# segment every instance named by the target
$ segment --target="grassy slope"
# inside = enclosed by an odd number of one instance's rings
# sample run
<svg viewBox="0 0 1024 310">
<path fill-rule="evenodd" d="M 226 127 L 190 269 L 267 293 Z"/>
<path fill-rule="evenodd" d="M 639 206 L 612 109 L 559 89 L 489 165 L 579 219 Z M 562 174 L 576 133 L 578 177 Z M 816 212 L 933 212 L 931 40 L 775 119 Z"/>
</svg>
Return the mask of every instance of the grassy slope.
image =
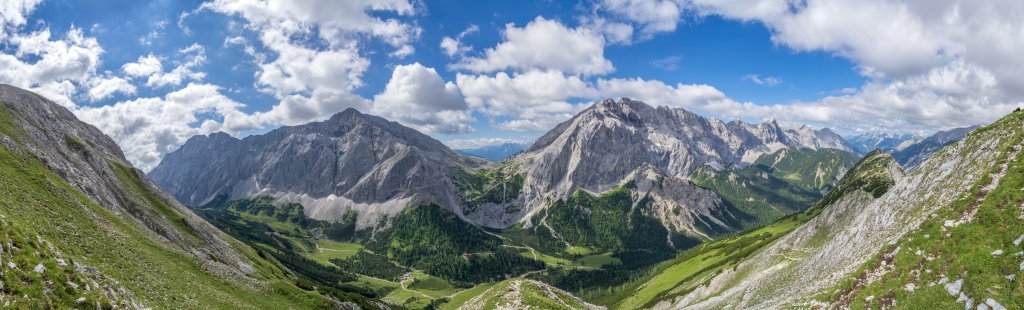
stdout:
<svg viewBox="0 0 1024 310">
<path fill-rule="evenodd" d="M 822 197 L 821 191 L 828 188 L 844 167 L 852 167 L 858 158 L 847 152 L 829 149 L 820 150 L 789 148 L 759 157 L 751 167 L 724 171 L 715 171 L 708 169 L 701 169 L 693 174 L 692 180 L 695 184 L 710 189 L 718 194 L 731 205 L 752 216 L 753 221 L 749 221 L 743 226 L 750 228 L 769 224 L 788 214 L 805 210 Z"/>
<path fill-rule="evenodd" d="M 727 268 L 731 268 L 752 254 L 764 248 L 772 242 L 815 217 L 841 196 L 856 190 L 864 190 L 872 193 L 876 197 L 880 196 L 894 183 L 888 173 L 888 163 L 892 160 L 890 156 L 880 153 L 871 153 L 866 156 L 824 197 L 808 210 L 785 217 L 770 225 L 752 230 L 730 238 L 702 244 L 683 253 L 674 260 L 661 263 L 644 277 L 617 288 L 609 290 L 603 297 L 595 300 L 596 303 L 610 305 L 614 309 L 637 309 L 651 306 L 656 302 L 684 294 L 703 284 L 706 280 Z"/>
<path fill-rule="evenodd" d="M 10 225 L 9 229 L 16 229 L 29 236 L 37 235 L 51 244 L 69 258 L 97 269 L 105 275 L 115 279 L 144 305 L 151 307 L 196 308 L 277 308 L 291 306 L 311 308 L 326 308 L 330 306 L 329 301 L 318 294 L 301 290 L 293 285 L 293 280 L 270 262 L 260 258 L 252 250 L 240 245 L 236 245 L 240 252 L 250 258 L 268 285 L 253 287 L 219 277 L 203 270 L 201 263 L 193 256 L 173 250 L 142 231 L 136 224 L 102 208 L 68 185 L 34 158 L 24 158 L 0 146 L 0 203 L 0 213 Z M 16 133 L 9 122 L 0 125 L 4 133 Z M 156 206 L 150 206 L 161 213 L 168 212 Z M 79 298 L 73 294 L 69 294 L 67 298 Z"/>
<path fill-rule="evenodd" d="M 464 307 L 475 309 L 496 309 L 500 307 L 508 308 L 512 304 L 519 304 L 517 308 L 530 309 L 550 309 L 554 310 L 571 309 L 589 309 L 582 301 L 563 291 L 530 280 L 520 279 L 509 279 L 495 284 L 476 288 L 459 295 L 447 304 L 443 305 L 440 309 L 457 309 Z"/>
<path fill-rule="evenodd" d="M 901 238 L 898 242 L 881 250 L 877 256 L 865 263 L 847 279 L 817 298 L 855 308 L 877 308 L 885 304 L 899 309 L 958 308 L 964 306 L 956 302 L 957 298 L 948 294 L 944 286 L 938 283 L 945 277 L 950 283 L 963 278 L 962 292 L 977 304 L 991 298 L 1009 309 L 1024 309 L 1024 285 L 1021 281 L 1024 248 L 1012 243 L 1024 234 L 1021 217 L 1024 197 L 1024 155 L 1008 158 L 1024 135 L 1020 130 L 1014 130 L 1014 136 L 992 150 L 1003 153 L 1000 157 L 1007 159 L 1005 173 L 995 188 L 990 191 L 983 189 L 993 181 L 990 177 L 981 178 L 968 194 L 961 196 L 952 207 L 938 210 L 915 230 Z M 981 129 L 971 135 L 1001 127 L 1019 128 L 1024 122 L 1024 114 L 1015 113 L 991 125 Z M 865 283 L 865 271 L 885 269 L 885 274 L 870 283 Z M 971 221 L 960 223 L 972 209 L 976 213 Z M 997 165 L 990 170 L 989 174 L 999 172 L 1003 169 Z M 1002 250 L 1004 255 L 992 255 L 996 250 Z M 1012 274 L 1017 280 L 1007 280 Z M 950 220 L 953 227 L 945 225 Z M 907 289 L 912 283 L 914 290 Z"/>
<path fill-rule="evenodd" d="M 385 246 L 372 251 L 357 243 L 340 242 L 319 238 L 308 228 L 325 226 L 301 216 L 302 212 L 296 204 L 275 205 L 272 198 L 256 196 L 248 199 L 228 202 L 222 206 L 200 209 L 199 213 L 218 226 L 255 247 L 280 255 L 294 253 L 310 259 L 307 263 L 317 264 L 322 267 L 310 266 L 311 269 L 337 267 L 339 272 L 358 274 L 353 280 L 342 278 L 341 288 L 350 288 L 378 297 L 383 301 L 392 305 L 412 309 L 420 309 L 442 303 L 449 297 L 467 289 L 458 287 L 444 279 L 397 266 L 385 256 L 395 245 L 398 249 L 409 248 L 401 245 L 407 242 L 416 242 L 410 247 L 421 248 L 451 243 L 458 244 L 477 243 L 481 237 L 490 240 L 490 235 L 472 236 L 469 241 L 464 240 L 448 241 L 439 243 L 412 237 L 434 236 L 439 234 L 432 231 L 441 221 L 430 221 L 435 226 L 412 224 L 407 226 L 423 228 L 428 231 L 402 231 L 396 237 L 392 234 L 380 235 L 380 240 L 390 240 L 377 246 Z M 417 211 L 435 215 L 442 210 L 424 207 Z M 447 255 L 459 260 L 464 260 L 461 256 L 462 252 L 458 251 Z M 456 230 L 468 228 L 452 222 Z M 445 235 L 466 235 L 462 234 L 440 234 Z M 404 273 L 411 276 L 405 279 Z"/>
</svg>

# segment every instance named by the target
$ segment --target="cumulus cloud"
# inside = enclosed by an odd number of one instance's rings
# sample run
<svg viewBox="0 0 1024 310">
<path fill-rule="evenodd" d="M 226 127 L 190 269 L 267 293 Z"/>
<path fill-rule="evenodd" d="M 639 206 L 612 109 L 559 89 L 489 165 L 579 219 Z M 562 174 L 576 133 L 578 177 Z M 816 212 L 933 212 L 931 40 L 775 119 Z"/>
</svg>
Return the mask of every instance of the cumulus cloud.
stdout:
<svg viewBox="0 0 1024 310">
<path fill-rule="evenodd" d="M 145 56 L 141 56 L 134 62 L 123 64 L 122 69 L 128 76 L 135 77 L 148 77 L 163 70 L 161 60 L 152 54 Z"/>
<path fill-rule="evenodd" d="M 472 50 L 472 46 L 465 45 L 460 41 L 466 36 L 479 31 L 479 27 L 476 25 L 472 25 L 460 33 L 454 38 L 446 36 L 441 39 L 440 46 L 443 52 L 449 57 L 460 56 Z"/>
<path fill-rule="evenodd" d="M 593 28 L 600 30 L 611 42 L 627 44 L 634 42 L 634 33 L 640 41 L 652 38 L 655 34 L 675 31 L 683 13 L 683 1 L 669 0 L 602 0 L 595 3 L 594 16 L 585 17 L 583 21 Z"/>
<path fill-rule="evenodd" d="M 578 75 L 566 75 L 559 71 L 550 70 L 546 71 L 533 70 L 509 75 L 504 72 L 498 72 L 492 76 L 480 75 L 457 74 L 456 83 L 470 105 L 489 117 L 496 118 L 504 116 L 514 118 L 493 124 L 496 128 L 519 131 L 538 131 L 550 129 L 553 125 L 572 116 L 586 107 L 585 103 L 572 103 L 570 99 L 592 98 L 597 95 L 596 91 Z"/>
<path fill-rule="evenodd" d="M 207 62 L 205 54 L 205 48 L 198 44 L 194 44 L 182 49 L 177 53 L 183 57 L 172 70 L 165 72 L 163 68 L 163 61 L 152 54 L 141 56 L 134 62 L 124 64 L 121 69 L 129 78 L 145 78 L 147 87 L 157 88 L 169 86 L 179 86 L 184 82 L 191 80 L 197 81 L 204 79 L 207 73 L 196 70 Z"/>
<path fill-rule="evenodd" d="M 416 9 L 410 1 L 399 0 L 371 1 L 367 0 L 347 1 L 313 0 L 306 1 L 258 0 L 217 0 L 203 4 L 202 9 L 244 18 L 248 28 L 259 33 L 259 40 L 269 53 L 258 52 L 246 42 L 226 40 L 224 44 L 242 44 L 257 63 L 256 85 L 261 91 L 271 94 L 281 101 L 270 110 L 253 115 L 261 122 L 289 125 L 324 119 L 349 107 L 367 109 L 371 104 L 369 100 L 353 94 L 353 90 L 363 85 L 362 77 L 371 61 L 360 54 L 359 45 L 362 38 L 376 38 L 395 48 L 391 55 L 399 58 L 415 52 L 410 43 L 419 36 L 422 29 L 394 18 L 371 17 L 370 12 L 389 12 L 403 17 L 416 14 Z"/>
<path fill-rule="evenodd" d="M 96 73 L 103 50 L 95 38 L 86 37 L 81 29 L 72 27 L 62 38 L 54 40 L 49 28 L 30 33 L 10 32 L 0 39 L 0 44 L 10 46 L 15 54 L 0 53 L 0 82 L 35 91 L 67 107 L 74 106 L 72 97 L 77 93 L 79 86 L 87 85 Z M 4 19 L 18 20 L 8 17 L 9 12 L 4 12 Z M 7 28 L 7 31 L 17 28 Z"/>
<path fill-rule="evenodd" d="M 369 12 L 389 12 L 404 16 L 414 15 L 415 11 L 413 4 L 406 0 L 356 0 L 350 1 L 316 0 L 293 1 L 279 0 L 216 0 L 205 4 L 201 7 L 229 15 L 237 15 L 246 19 L 252 27 L 259 29 L 276 28 L 287 36 L 308 33 L 315 28 L 318 36 L 332 46 L 348 46 L 355 35 L 367 35 L 379 38 L 398 49 L 396 56 L 405 56 L 413 52 L 410 42 L 419 36 L 421 29 L 393 18 L 386 19 L 370 16 Z"/>
<path fill-rule="evenodd" d="M 257 127 L 249 117 L 239 110 L 243 105 L 221 94 L 218 87 L 213 85 L 191 83 L 181 89 L 167 94 L 161 98 L 140 98 L 100 107 L 82 107 L 74 110 L 75 114 L 82 120 L 94 125 L 113 138 L 124 150 L 126 157 L 139 168 L 145 171 L 152 169 L 166 153 L 173 151 L 191 136 L 221 131 L 236 134 L 240 131 Z M 200 115 L 217 115 L 223 122 L 207 118 L 201 120 Z"/>
<path fill-rule="evenodd" d="M 34 10 L 35 6 L 42 2 L 42 0 L 8 0 L 6 1 L 0 2 L 0 40 L 2 40 L 9 36 L 9 32 L 27 24 L 27 15 Z"/>
<path fill-rule="evenodd" d="M 474 121 L 468 106 L 457 86 L 451 82 L 445 83 L 433 68 L 427 68 L 418 63 L 397 66 L 383 92 L 374 97 L 373 111 L 378 115 L 395 120 L 419 130 L 428 133 L 440 133 L 445 134 L 471 132 L 473 128 L 468 124 Z"/>
<path fill-rule="evenodd" d="M 99 101 L 110 97 L 116 93 L 120 93 L 128 95 L 134 95 L 136 92 L 136 87 L 127 80 L 120 77 L 112 77 L 97 78 L 90 82 L 91 86 L 88 91 L 89 98 L 93 101 Z"/>
<path fill-rule="evenodd" d="M 203 65 L 208 61 L 205 55 L 205 48 L 198 44 L 194 44 L 179 51 L 179 54 L 184 55 L 184 60 L 169 72 L 158 71 L 148 76 L 146 86 L 157 88 L 167 86 L 179 86 L 184 82 L 190 80 L 202 80 L 206 76 L 205 72 L 195 70 L 200 66 Z"/>
<path fill-rule="evenodd" d="M 940 129 L 956 124 L 965 125 L 990 122 L 1024 101 L 1024 60 L 1019 54 L 1024 48 L 1024 21 L 1019 17 L 1024 10 L 1024 2 L 1012 1 L 968 2 L 962 1 L 806 1 L 795 3 L 780 0 L 750 1 L 716 1 L 694 0 L 691 9 L 700 14 L 709 15 L 713 14 L 735 19 L 762 23 L 771 29 L 773 42 L 801 51 L 827 51 L 854 61 L 863 75 L 872 79 L 855 94 L 827 97 L 814 105 L 828 111 L 834 120 L 858 122 L 849 126 L 869 127 L 877 123 L 892 124 L 897 130 L 917 128 Z M 879 120 L 864 118 L 850 119 L 842 115 L 878 116 Z M 840 113 L 835 105 L 845 105 Z"/>
<path fill-rule="evenodd" d="M 593 74 L 603 74 L 615 71 L 612 63 L 604 57 L 605 40 L 601 35 L 587 28 L 570 28 L 555 20 L 549 20 L 539 16 L 522 28 L 507 24 L 502 35 L 504 40 L 493 48 L 486 49 L 481 57 L 467 57 L 451 67 L 480 73 L 504 70 L 514 70 L 523 71 L 535 69 L 556 70 L 570 73 Z"/>
</svg>

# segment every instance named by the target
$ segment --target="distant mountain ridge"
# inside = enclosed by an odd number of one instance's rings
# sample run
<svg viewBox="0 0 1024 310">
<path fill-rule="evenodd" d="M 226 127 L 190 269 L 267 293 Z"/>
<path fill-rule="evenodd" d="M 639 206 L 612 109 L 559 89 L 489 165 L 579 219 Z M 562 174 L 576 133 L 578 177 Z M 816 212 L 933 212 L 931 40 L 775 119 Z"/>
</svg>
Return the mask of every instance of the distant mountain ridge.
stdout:
<svg viewBox="0 0 1024 310">
<path fill-rule="evenodd" d="M 926 138 L 920 140 L 901 149 L 892 152 L 894 159 L 902 166 L 907 169 L 913 169 L 920 165 L 932 155 L 946 146 L 954 143 L 960 140 L 970 132 L 980 127 L 976 125 L 975 126 L 956 128 L 944 131 L 940 131 Z"/>
<path fill-rule="evenodd" d="M 879 149 L 886 152 L 890 152 L 901 150 L 912 144 L 921 141 L 924 137 L 908 134 L 876 133 L 865 133 L 845 138 L 858 154 L 866 154 L 876 149 Z"/>
<path fill-rule="evenodd" d="M 463 155 L 480 157 L 486 159 L 497 162 L 504 160 L 529 148 L 531 144 L 527 143 L 503 143 L 496 145 L 484 146 L 473 148 L 456 149 L 457 152 Z"/>
</svg>

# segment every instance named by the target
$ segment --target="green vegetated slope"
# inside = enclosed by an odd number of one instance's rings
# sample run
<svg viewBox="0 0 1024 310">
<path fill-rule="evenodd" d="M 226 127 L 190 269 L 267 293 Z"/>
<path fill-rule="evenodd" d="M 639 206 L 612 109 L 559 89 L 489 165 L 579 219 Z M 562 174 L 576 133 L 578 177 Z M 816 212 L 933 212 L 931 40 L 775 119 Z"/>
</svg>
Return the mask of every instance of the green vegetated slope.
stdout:
<svg viewBox="0 0 1024 310">
<path fill-rule="evenodd" d="M 550 206 L 532 218 L 531 223 L 502 230 L 481 229 L 460 219 L 451 212 L 434 204 L 409 208 L 395 217 L 385 220 L 386 227 L 371 237 L 359 234 L 347 217 L 335 224 L 305 218 L 301 205 L 275 202 L 271 197 L 257 197 L 205 207 L 198 212 L 223 230 L 265 252 L 319 285 L 362 294 L 402 307 L 419 308 L 448 304 L 449 300 L 463 299 L 509 277 L 523 276 L 546 283 L 590 300 L 607 302 L 600 298 L 611 292 L 624 292 L 626 284 L 638 282 L 654 265 L 677 256 L 677 250 L 696 246 L 701 240 L 667 230 L 653 213 L 650 198 L 639 199 L 635 183 L 628 182 L 598 195 L 581 190 L 566 198 L 552 201 Z M 776 175 L 780 186 L 801 190 L 805 188 L 819 190 L 824 187 L 821 180 L 835 178 L 844 159 L 839 152 L 800 150 L 798 155 L 786 156 L 784 152 L 775 153 L 759 170 Z M 463 202 L 472 207 L 487 203 L 499 204 L 513 209 L 524 180 L 509 167 L 500 166 L 462 173 L 456 179 L 463 191 Z M 836 168 L 824 174 L 821 169 L 805 179 L 795 160 L 815 161 L 819 166 Z M 348 249 L 344 257 L 325 258 L 325 242 Z M 773 234 L 754 237 L 760 243 L 778 236 Z"/>
<path fill-rule="evenodd" d="M 751 216 L 744 223 L 745 228 L 763 226 L 791 213 L 802 211 L 813 205 L 834 182 L 838 178 L 857 162 L 857 157 L 851 153 L 839 150 L 827 149 L 787 148 L 760 157 L 751 166 L 738 169 L 716 171 L 708 167 L 701 168 L 694 172 L 691 178 L 694 183 L 715 192 L 731 205 Z"/>
<path fill-rule="evenodd" d="M 986 175 L 978 180 L 971 189 L 956 199 L 949 208 L 939 209 L 925 220 L 919 227 L 883 249 L 865 263 L 847 279 L 816 298 L 842 307 L 861 308 L 929 309 L 972 307 L 983 304 L 991 308 L 1024 309 L 1024 284 L 1020 281 L 1024 273 L 1024 195 L 1024 156 L 1020 153 L 1023 134 L 1019 128 L 1024 122 L 1024 115 L 1014 113 L 996 123 L 970 134 L 965 140 L 1008 127 L 1017 128 L 1001 145 L 984 145 L 999 154 L 999 162 L 986 171 Z"/>
<path fill-rule="evenodd" d="M 699 243 L 697 239 L 669 231 L 651 214 L 650 199 L 644 198 L 637 201 L 634 194 L 635 185 L 632 181 L 597 195 L 579 191 L 567 198 L 554 201 L 551 206 L 532 218 L 531 228 L 525 229 L 521 225 L 501 232 L 511 245 L 526 249 L 522 255 L 536 257 L 546 262 L 546 270 L 528 275 L 532 279 L 539 280 L 587 299 L 602 294 L 602 289 L 620 285 L 638 277 L 655 264 L 675 256 L 678 248 L 687 248 Z"/>
<path fill-rule="evenodd" d="M 512 203 L 518 199 L 524 184 L 525 174 L 516 173 L 516 167 L 501 163 L 495 167 L 487 169 L 479 169 L 472 172 L 459 169 L 451 174 L 454 181 L 458 186 L 461 192 L 462 202 L 466 208 L 465 213 L 474 213 L 481 204 L 491 203 L 500 205 Z M 518 212 L 521 206 L 506 206 L 506 212 L 512 213 Z"/>
<path fill-rule="evenodd" d="M 502 246 L 502 240 L 458 218 L 452 213 L 435 205 L 424 205 L 408 209 L 388 221 L 389 228 L 379 232 L 372 238 L 360 235 L 362 231 L 352 233 L 354 223 L 346 220 L 330 223 L 307 218 L 304 214 L 302 205 L 293 203 L 277 203 L 272 197 L 256 196 L 248 199 L 231 201 L 220 205 L 209 205 L 196 211 L 212 223 L 235 237 L 272 256 L 316 285 L 346 292 L 357 292 L 365 296 L 379 299 L 394 306 L 415 309 L 420 309 L 443 304 L 454 295 L 477 285 L 544 268 L 544 262 L 522 255 L 519 249 Z"/>
<path fill-rule="evenodd" d="M 864 308 L 944 309 L 986 303 L 982 308 L 1022 308 L 1017 280 L 1024 257 L 1015 257 L 1014 243 L 1021 234 L 1019 193 L 1022 186 L 1014 181 L 1021 143 L 1024 138 L 1024 113 L 1013 113 L 938 152 L 909 174 L 904 174 L 890 157 L 875 153 L 870 156 L 883 159 L 888 169 L 870 170 L 863 174 L 852 172 L 847 177 L 862 175 L 885 181 L 886 171 L 893 177 L 891 182 L 864 182 L 860 190 L 848 190 L 841 184 L 821 201 L 829 204 L 820 214 L 718 275 L 710 276 L 687 292 L 657 302 L 658 307 L 677 308 L 755 308 L 778 307 L 819 308 Z"/>
<path fill-rule="evenodd" d="M 36 102 L 3 103 L 0 107 L 0 200 L 0 276 L 0 306 L 7 308 L 191 308 L 214 309 L 267 308 L 333 308 L 337 302 L 318 292 L 301 289 L 295 285 L 297 278 L 279 267 L 276 262 L 261 257 L 252 249 L 229 238 L 217 251 L 233 255 L 246 264 L 242 269 L 251 271 L 248 275 L 234 274 L 218 266 L 219 253 L 203 259 L 181 249 L 191 247 L 199 254 L 217 240 L 198 218 L 185 216 L 153 192 L 140 172 L 107 154 L 96 151 L 94 142 L 71 136 L 65 137 L 65 145 L 47 145 L 50 150 L 77 154 L 61 153 L 68 158 L 95 163 L 106 162 L 110 173 L 105 179 L 89 181 L 107 182 L 125 191 L 113 194 L 124 197 L 125 205 L 102 206 L 66 180 L 80 176 L 56 174 L 31 153 L 28 147 L 44 128 L 27 129 L 23 117 L 32 112 L 30 104 L 49 104 L 48 109 L 58 109 L 54 103 L 40 101 Z M 61 124 L 75 120 L 56 119 L 51 113 L 50 124 L 56 126 L 81 126 Z M 11 112 L 12 106 L 21 109 L 17 114 Z M 114 212 L 107 208 L 117 208 L 125 212 Z M 373 307 L 359 298 L 361 305 Z"/>
<path fill-rule="evenodd" d="M 523 279 L 509 279 L 487 287 L 481 290 L 467 293 L 472 293 L 472 297 L 467 296 L 455 299 L 449 304 L 442 306 L 441 309 L 536 309 L 569 310 L 598 309 L 598 308 L 568 293 L 538 281 Z"/>
<path fill-rule="evenodd" d="M 595 302 L 608 305 L 613 309 L 638 309 L 650 307 L 662 300 L 666 300 L 685 294 L 702 285 L 710 278 L 728 269 L 732 269 L 749 256 L 817 216 L 832 203 L 845 194 L 860 190 L 872 192 L 877 198 L 894 182 L 887 168 L 892 156 L 877 152 L 873 152 L 860 161 L 825 197 L 805 211 L 787 216 L 769 225 L 742 233 L 733 237 L 702 244 L 684 252 L 674 259 L 660 264 L 642 277 L 622 286 L 606 290 Z"/>
</svg>

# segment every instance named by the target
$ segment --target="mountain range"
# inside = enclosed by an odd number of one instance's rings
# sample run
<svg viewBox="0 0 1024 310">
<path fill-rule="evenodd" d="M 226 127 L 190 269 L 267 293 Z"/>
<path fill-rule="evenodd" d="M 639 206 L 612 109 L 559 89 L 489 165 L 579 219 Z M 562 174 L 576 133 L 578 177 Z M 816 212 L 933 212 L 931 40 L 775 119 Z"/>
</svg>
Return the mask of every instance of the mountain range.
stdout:
<svg viewBox="0 0 1024 310">
<path fill-rule="evenodd" d="M 529 148 L 531 144 L 527 143 L 503 143 L 501 144 L 477 147 L 475 148 L 470 148 L 456 149 L 457 152 L 466 156 L 474 156 L 486 159 L 492 161 L 501 161 L 519 153 Z"/>
<path fill-rule="evenodd" d="M 830 130 L 717 120 L 680 109 L 653 106 L 626 98 L 600 101 L 549 131 L 527 148 L 496 161 L 450 149 L 441 142 L 398 123 L 350 109 L 321 122 L 286 127 L 239 139 L 223 133 L 193 137 L 146 175 L 130 166 L 114 141 L 58 105 L 24 90 L 0 85 L 0 190 L 3 245 L 0 255 L 4 307 L 209 308 L 671 309 L 866 308 L 1019 308 L 1020 250 L 1024 229 L 1020 224 L 1024 173 L 1019 157 L 1024 133 L 1024 114 L 1014 112 L 988 126 L 950 130 L 923 139 L 889 136 L 847 141 Z"/>
<path fill-rule="evenodd" d="M 139 309 L 152 307 L 185 308 L 279 308 L 283 307 L 322 308 L 374 308 L 382 304 L 358 295 L 337 291 L 318 291 L 298 286 L 299 278 L 261 251 L 250 247 L 220 231 L 179 203 L 129 164 L 115 142 L 92 126 L 80 121 L 67 109 L 36 94 L 6 85 L 0 85 L 0 202 L 0 234 L 3 242 L 0 251 L 3 308 L 114 308 Z"/>
</svg>

